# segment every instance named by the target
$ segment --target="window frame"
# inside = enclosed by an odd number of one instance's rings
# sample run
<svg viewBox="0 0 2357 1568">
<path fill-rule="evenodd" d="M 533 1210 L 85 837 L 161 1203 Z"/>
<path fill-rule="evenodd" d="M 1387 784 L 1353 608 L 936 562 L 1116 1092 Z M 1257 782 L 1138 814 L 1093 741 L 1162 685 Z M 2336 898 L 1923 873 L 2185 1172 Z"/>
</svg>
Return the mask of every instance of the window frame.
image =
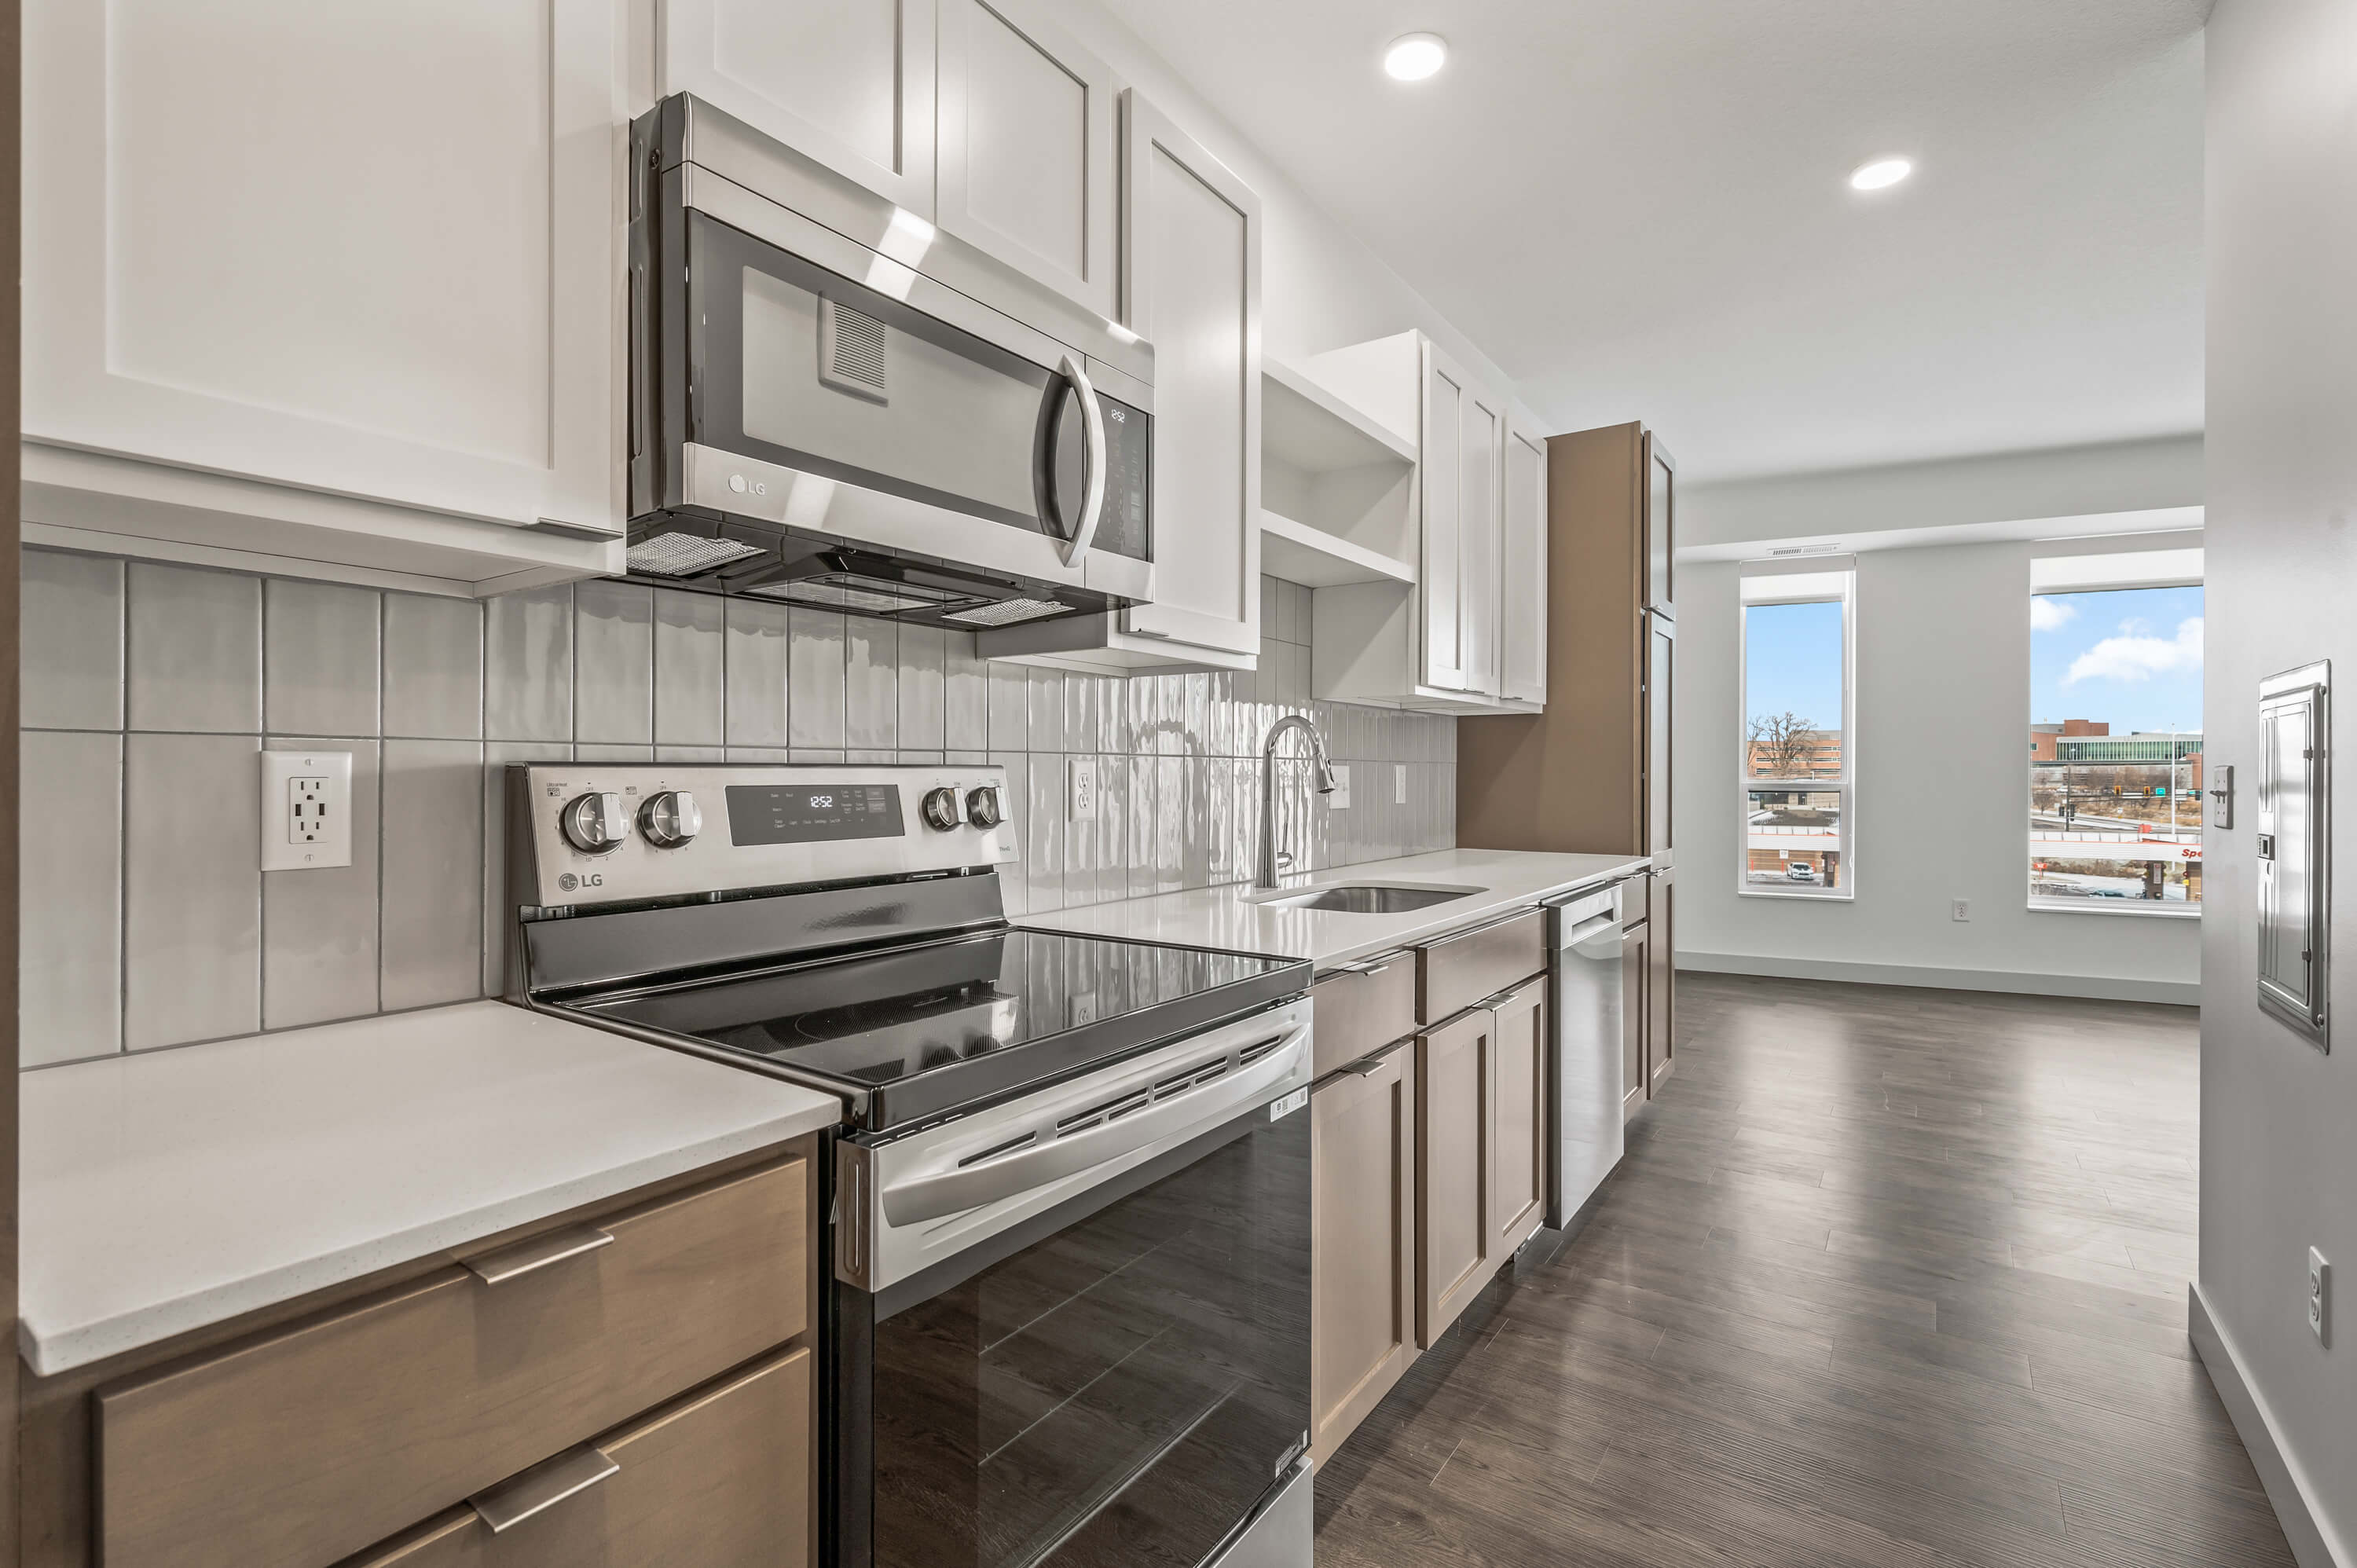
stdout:
<svg viewBox="0 0 2357 1568">
<path fill-rule="evenodd" d="M 1774 564 L 1773 570 L 1759 570 L 1760 563 L 1747 563 L 1738 567 L 1737 790 L 1736 797 L 1738 854 L 1735 868 L 1738 897 L 1816 903 L 1849 903 L 1857 898 L 1857 687 L 1856 675 L 1857 571 L 1853 558 Z M 1841 700 L 1842 768 L 1836 777 L 1797 781 L 1788 778 L 1762 778 L 1750 774 L 1749 611 L 1755 607 L 1837 602 L 1842 606 Z M 1755 790 L 1791 790 L 1795 782 L 1806 782 L 1813 793 L 1835 792 L 1838 799 L 1841 886 L 1832 888 L 1754 884 L 1750 877 L 1750 797 Z M 1771 584 L 1782 576 L 1794 585 L 1782 593 L 1754 585 Z M 1825 592 L 1824 578 L 1839 577 L 1838 592 Z"/>
<path fill-rule="evenodd" d="M 2060 556 L 2033 558 L 2028 601 L 2087 594 L 2194 587 L 2203 589 L 2206 616 L 2206 565 L 2199 548 L 2177 547 L 2167 550 L 2127 550 L 2095 557 Z M 2022 870 L 2025 909 L 2033 915 L 2093 916 L 2106 918 L 2200 920 L 2206 897 L 2200 901 L 2098 898 L 2040 899 L 2035 891 L 2037 876 L 2029 840 L 2035 798 L 2036 763 L 2026 757 L 2023 775 L 2024 829 Z M 2194 791 L 2197 836 L 2206 837 L 2206 796 Z M 2107 569 L 2090 570 L 2083 581 L 2074 580 L 2068 568 L 2083 561 Z M 2040 583 L 2041 569 L 2059 570 L 2064 581 Z M 2135 569 L 2141 560 L 2158 569 L 2147 572 Z M 2201 717 L 2205 739 L 2208 718 L 2205 712 Z M 2186 556 L 2192 557 L 2193 570 L 2186 572 Z"/>
</svg>

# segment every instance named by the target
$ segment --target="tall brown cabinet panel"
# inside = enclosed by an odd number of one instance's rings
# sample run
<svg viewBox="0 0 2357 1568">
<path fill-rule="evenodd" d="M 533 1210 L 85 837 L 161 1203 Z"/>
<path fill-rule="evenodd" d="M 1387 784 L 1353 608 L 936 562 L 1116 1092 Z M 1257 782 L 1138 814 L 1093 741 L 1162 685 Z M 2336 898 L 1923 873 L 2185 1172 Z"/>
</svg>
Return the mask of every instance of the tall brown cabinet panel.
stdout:
<svg viewBox="0 0 2357 1568">
<path fill-rule="evenodd" d="M 1648 884 L 1628 891 L 1632 963 L 1629 1081 L 1632 1109 L 1650 1096 L 1672 1068 L 1674 1017 L 1674 771 L 1676 467 L 1657 435 L 1633 423 L 1555 436 L 1548 441 L 1548 707 L 1537 714 L 1465 717 L 1458 729 L 1458 843 L 1465 847 L 1639 854 L 1652 858 Z"/>
</svg>

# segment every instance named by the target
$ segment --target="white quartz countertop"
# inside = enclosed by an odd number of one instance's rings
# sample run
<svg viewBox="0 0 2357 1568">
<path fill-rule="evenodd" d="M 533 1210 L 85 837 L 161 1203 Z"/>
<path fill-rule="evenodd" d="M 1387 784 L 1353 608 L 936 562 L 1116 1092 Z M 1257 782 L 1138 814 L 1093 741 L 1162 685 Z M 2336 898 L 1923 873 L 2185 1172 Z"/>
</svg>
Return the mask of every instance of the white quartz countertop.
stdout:
<svg viewBox="0 0 2357 1568">
<path fill-rule="evenodd" d="M 1250 886 L 1240 884 L 1130 899 L 1065 911 L 1033 914 L 1018 923 L 1028 927 L 1308 959 L 1324 968 L 1440 935 L 1580 886 L 1638 872 L 1648 865 L 1647 857 L 1456 849 L 1336 868 L 1284 881 L 1288 891 L 1351 883 L 1473 886 L 1482 891 L 1415 911 L 1394 914 L 1367 914 L 1280 908 L 1249 902 Z"/>
<path fill-rule="evenodd" d="M 843 1106 L 834 1097 L 497 1002 L 485 1001 L 33 1071 L 22 1078 L 20 1351 L 37 1374 L 54 1374 L 838 1122 Z"/>
</svg>

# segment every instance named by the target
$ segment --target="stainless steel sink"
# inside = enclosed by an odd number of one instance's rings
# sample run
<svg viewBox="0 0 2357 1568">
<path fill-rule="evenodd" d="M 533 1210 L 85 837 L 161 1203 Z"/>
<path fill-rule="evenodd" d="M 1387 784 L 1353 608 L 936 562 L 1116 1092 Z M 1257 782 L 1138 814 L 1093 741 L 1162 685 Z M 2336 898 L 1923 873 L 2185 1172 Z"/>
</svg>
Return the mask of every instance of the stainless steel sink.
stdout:
<svg viewBox="0 0 2357 1568">
<path fill-rule="evenodd" d="M 1371 914 L 1384 914 L 1412 911 L 1469 897 L 1485 891 L 1478 887 L 1433 885 L 1398 885 L 1353 883 L 1253 896 L 1250 901 L 1278 908 Z"/>
</svg>

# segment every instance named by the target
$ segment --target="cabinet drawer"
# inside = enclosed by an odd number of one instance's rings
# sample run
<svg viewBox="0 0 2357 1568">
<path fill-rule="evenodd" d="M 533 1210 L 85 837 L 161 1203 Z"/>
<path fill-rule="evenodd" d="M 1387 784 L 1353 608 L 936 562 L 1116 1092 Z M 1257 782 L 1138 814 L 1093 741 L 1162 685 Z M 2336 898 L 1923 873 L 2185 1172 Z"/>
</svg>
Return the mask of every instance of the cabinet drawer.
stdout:
<svg viewBox="0 0 2357 1568">
<path fill-rule="evenodd" d="M 393 1542 L 348 1561 L 341 1568 L 799 1568 L 810 1561 L 813 1435 L 812 1351 L 802 1348 L 560 1456 L 479 1496 L 475 1506 L 456 1509 Z"/>
<path fill-rule="evenodd" d="M 621 1213 L 608 1220 L 455 1264 L 392 1292 L 213 1356 L 101 1391 L 97 1398 L 98 1535 L 107 1568 L 320 1568 L 780 1345 L 807 1326 L 807 1163 L 797 1157 Z"/>
<path fill-rule="evenodd" d="M 1436 1024 L 1544 969 L 1544 911 L 1532 909 L 1417 949 L 1417 1019 L 1426 1026 Z"/>
<path fill-rule="evenodd" d="M 1309 992 L 1314 1006 L 1313 1076 L 1321 1077 L 1343 1065 L 1365 1057 L 1414 1032 L 1416 1026 L 1415 956 L 1409 950 L 1400 950 L 1336 970 L 1318 980 Z"/>
</svg>

